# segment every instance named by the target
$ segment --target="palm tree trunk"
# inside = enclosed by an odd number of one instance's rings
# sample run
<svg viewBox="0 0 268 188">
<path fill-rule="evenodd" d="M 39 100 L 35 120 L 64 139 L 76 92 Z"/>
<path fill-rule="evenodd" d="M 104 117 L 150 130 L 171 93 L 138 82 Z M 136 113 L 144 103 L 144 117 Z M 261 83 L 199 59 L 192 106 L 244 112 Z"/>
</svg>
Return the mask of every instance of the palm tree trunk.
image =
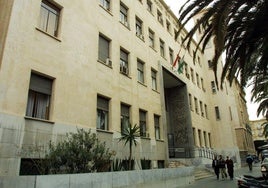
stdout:
<svg viewBox="0 0 268 188">
<path fill-rule="evenodd" d="M 129 162 L 129 170 L 132 170 L 131 166 L 132 152 L 132 143 L 130 142 L 129 148 L 130 146 L 129 150 L 130 149 Z"/>
</svg>

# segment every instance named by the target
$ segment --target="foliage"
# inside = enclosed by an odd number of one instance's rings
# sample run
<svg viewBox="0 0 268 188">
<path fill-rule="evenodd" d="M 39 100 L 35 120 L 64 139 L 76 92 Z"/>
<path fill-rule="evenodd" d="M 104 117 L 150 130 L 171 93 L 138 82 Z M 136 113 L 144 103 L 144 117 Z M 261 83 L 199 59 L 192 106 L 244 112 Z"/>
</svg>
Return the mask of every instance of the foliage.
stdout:
<svg viewBox="0 0 268 188">
<path fill-rule="evenodd" d="M 268 136 L 268 122 L 267 121 L 261 124 L 263 125 L 260 126 L 263 126 L 263 134 L 265 137 L 266 139 Z"/>
<path fill-rule="evenodd" d="M 96 135 L 89 130 L 87 131 L 83 129 L 77 129 L 77 133 L 67 133 L 66 135 L 67 139 L 63 141 L 56 144 L 50 142 L 49 147 L 49 152 L 46 157 L 47 164 L 46 164 L 49 168 L 49 173 L 55 174 L 64 173 L 84 173 L 98 171 L 107 171 L 110 167 L 110 163 L 111 153 L 109 153 L 109 149 L 106 148 L 105 143 L 101 143 L 96 136 Z"/>
<path fill-rule="evenodd" d="M 268 12 L 268 0 L 188 0 L 180 10 L 179 22 L 182 26 L 176 34 L 177 37 L 188 21 L 203 12 L 203 15 L 196 22 L 194 26 L 183 40 L 183 44 L 187 43 L 187 48 L 189 49 L 191 41 L 195 33 L 202 29 L 202 33 L 199 41 L 197 41 L 197 46 L 193 58 L 195 60 L 198 48 L 200 47 L 203 53 L 208 43 L 212 38 L 215 46 L 214 55 L 212 60 L 213 68 L 217 86 L 218 86 L 217 70 L 218 60 L 223 52 L 226 52 L 226 59 L 221 76 L 221 87 L 226 77 L 232 84 L 232 80 L 235 78 L 239 80 L 243 87 L 251 85 L 254 86 L 252 90 L 254 94 L 252 100 L 261 103 L 258 109 L 258 115 L 262 112 L 268 119 L 267 78 L 267 72 L 268 68 L 267 64 L 268 60 L 268 28 L 267 24 Z"/>
<path fill-rule="evenodd" d="M 114 160 L 112 164 L 112 170 L 115 171 L 122 171 L 123 167 L 122 162 L 121 160 L 117 158 L 117 159 Z"/>
<path fill-rule="evenodd" d="M 130 168 L 133 169 L 131 164 L 132 154 L 132 146 L 135 145 L 136 147 L 137 143 L 137 139 L 140 135 L 140 127 L 135 124 L 132 128 L 132 126 L 130 123 L 129 126 L 123 126 L 126 127 L 122 130 L 121 134 L 121 138 L 120 136 L 119 141 L 122 141 L 126 142 L 124 143 L 125 145 L 129 144 L 129 152 L 130 150 L 128 162 L 128 167 L 132 167 Z"/>
</svg>

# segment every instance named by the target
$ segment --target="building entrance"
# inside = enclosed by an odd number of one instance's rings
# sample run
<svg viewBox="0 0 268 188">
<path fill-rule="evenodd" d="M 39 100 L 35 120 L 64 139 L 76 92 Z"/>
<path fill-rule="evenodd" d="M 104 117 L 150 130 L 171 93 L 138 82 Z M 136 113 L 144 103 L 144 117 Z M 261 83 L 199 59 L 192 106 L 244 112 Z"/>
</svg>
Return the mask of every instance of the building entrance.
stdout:
<svg viewBox="0 0 268 188">
<path fill-rule="evenodd" d="M 163 74 L 164 96 L 165 100 L 164 101 L 166 119 L 168 144 L 169 152 L 169 158 L 190 158 L 194 157 L 193 150 L 194 145 L 193 140 L 190 107 L 189 109 L 188 94 L 186 84 L 170 72 L 163 68 Z"/>
</svg>

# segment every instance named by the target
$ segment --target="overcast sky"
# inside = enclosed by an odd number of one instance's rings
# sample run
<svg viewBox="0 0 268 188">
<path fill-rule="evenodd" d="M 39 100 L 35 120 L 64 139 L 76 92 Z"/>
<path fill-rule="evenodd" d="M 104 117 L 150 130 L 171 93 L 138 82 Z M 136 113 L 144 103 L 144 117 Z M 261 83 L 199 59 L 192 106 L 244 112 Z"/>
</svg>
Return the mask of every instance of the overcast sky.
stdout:
<svg viewBox="0 0 268 188">
<path fill-rule="evenodd" d="M 248 111 L 249 117 L 250 120 L 254 120 L 261 119 L 262 115 L 261 114 L 259 118 L 257 118 L 256 111 L 257 113 L 258 104 L 255 104 L 251 103 L 250 98 L 251 98 L 250 89 L 247 89 L 246 92 L 246 98 Z M 174 13 L 177 17 L 178 16 L 178 12 L 180 8 L 186 1 L 187 0 L 164 0 L 166 3 Z M 191 27 L 191 24 L 187 26 L 187 28 Z"/>
</svg>

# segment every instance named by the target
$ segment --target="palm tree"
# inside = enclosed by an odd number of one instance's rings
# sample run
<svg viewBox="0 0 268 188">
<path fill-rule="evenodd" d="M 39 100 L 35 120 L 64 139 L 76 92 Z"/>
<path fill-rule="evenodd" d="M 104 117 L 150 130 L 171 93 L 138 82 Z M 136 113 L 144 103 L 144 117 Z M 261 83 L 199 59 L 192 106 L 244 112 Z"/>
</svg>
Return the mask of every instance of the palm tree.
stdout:
<svg viewBox="0 0 268 188">
<path fill-rule="evenodd" d="M 140 135 L 140 127 L 135 124 L 133 128 L 131 124 L 128 125 L 130 126 L 124 126 L 124 130 L 122 131 L 121 136 L 119 139 L 119 141 L 123 141 L 125 142 L 124 145 L 130 144 L 129 145 L 129 152 L 130 150 L 128 164 L 129 169 L 131 169 L 132 150 L 132 146 L 135 145 L 136 147 L 137 143 L 137 139 Z"/>
<path fill-rule="evenodd" d="M 195 60 L 197 49 L 200 48 L 203 53 L 206 46 L 212 38 L 215 46 L 214 56 L 212 60 L 213 69 L 217 85 L 218 87 L 217 69 L 218 59 L 225 50 L 226 54 L 226 62 L 223 68 L 220 81 L 221 87 L 226 77 L 231 83 L 234 78 L 238 79 L 243 87 L 245 87 L 251 84 L 253 87 L 253 91 L 257 92 L 259 87 L 257 82 L 253 83 L 252 80 L 263 82 L 265 89 L 268 81 L 263 80 L 266 76 L 268 68 L 267 64 L 268 60 L 268 0 L 187 0 L 180 10 L 179 22 L 182 26 L 176 34 L 175 38 L 178 36 L 188 21 L 202 12 L 204 12 L 200 19 L 196 20 L 195 26 L 191 29 L 182 42 L 187 44 L 187 48 L 189 49 L 191 41 L 195 33 L 201 29 L 203 30 L 194 54 L 194 60 Z M 267 101 L 267 95 L 257 95 L 252 100 Z M 264 105 L 259 106 L 259 111 L 265 111 L 267 115 L 267 107 L 268 102 Z M 267 94 L 267 90 L 263 93 Z"/>
</svg>

